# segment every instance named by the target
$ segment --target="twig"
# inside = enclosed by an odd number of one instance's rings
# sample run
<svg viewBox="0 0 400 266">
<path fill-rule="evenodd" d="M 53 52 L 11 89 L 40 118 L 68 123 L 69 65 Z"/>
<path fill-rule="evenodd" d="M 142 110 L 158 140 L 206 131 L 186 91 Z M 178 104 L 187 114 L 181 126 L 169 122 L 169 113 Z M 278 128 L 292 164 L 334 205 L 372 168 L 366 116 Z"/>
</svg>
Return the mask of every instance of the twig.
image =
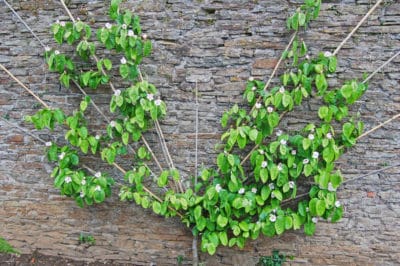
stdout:
<svg viewBox="0 0 400 266">
<path fill-rule="evenodd" d="M 3 0 L 4 2 L 7 6 L 12 12 L 23 24 L 30 32 L 36 39 L 41 45 L 41 46 L 45 47 L 45 46 L 35 33 L 33 31 L 25 22 L 19 15 L 6 0 Z"/>
<path fill-rule="evenodd" d="M 380 66 L 364 80 L 363 83 L 366 83 L 367 82 L 376 74 L 384 67 L 392 61 L 399 55 L 400 55 L 400 51 L 399 51 L 388 60 Z"/>
<path fill-rule="evenodd" d="M 366 136 L 380 128 L 394 120 L 400 117 L 400 113 L 395 115 L 394 116 L 387 120 L 383 122 L 371 129 L 364 133 L 358 137 L 357 136 L 357 140 L 358 140 Z"/>
<path fill-rule="evenodd" d="M 196 118 L 195 121 L 195 171 L 194 182 L 193 187 L 194 195 L 196 195 L 196 188 L 198 181 L 198 137 L 199 117 L 199 111 L 198 94 L 198 90 L 197 83 L 196 81 L 195 96 L 195 104 L 196 108 L 195 113 Z M 193 236 L 192 247 L 193 260 L 192 263 L 195 266 L 199 265 L 198 264 L 198 247 L 197 249 L 198 241 L 198 236 L 197 234 Z"/>
<path fill-rule="evenodd" d="M 6 68 L 0 63 L 0 68 L 1 68 L 14 80 L 28 92 L 37 100 L 46 108 L 50 109 L 50 107 L 43 101 L 31 90 L 26 86 L 17 78 Z"/>
<path fill-rule="evenodd" d="M 360 21 L 353 29 L 348 35 L 339 45 L 332 54 L 335 56 L 343 46 L 352 36 L 357 30 L 365 21 L 372 13 L 383 1 L 384 0 L 379 0 L 366 14 Z"/>
</svg>

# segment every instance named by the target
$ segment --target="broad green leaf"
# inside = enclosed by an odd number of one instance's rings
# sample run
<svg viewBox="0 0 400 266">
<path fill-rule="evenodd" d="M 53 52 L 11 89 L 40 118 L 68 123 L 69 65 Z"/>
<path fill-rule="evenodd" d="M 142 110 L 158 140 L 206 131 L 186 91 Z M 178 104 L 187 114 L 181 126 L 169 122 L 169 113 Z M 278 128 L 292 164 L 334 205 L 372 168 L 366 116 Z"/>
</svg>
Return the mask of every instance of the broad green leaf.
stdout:
<svg viewBox="0 0 400 266">
<path fill-rule="evenodd" d="M 328 116 L 329 112 L 329 108 L 326 106 L 321 106 L 318 111 L 318 117 L 319 115 L 320 119 L 323 119 Z"/>
<path fill-rule="evenodd" d="M 219 239 L 221 243 L 223 246 L 227 246 L 228 244 L 228 237 L 226 232 L 224 231 L 220 232 L 219 233 Z"/>
<path fill-rule="evenodd" d="M 194 210 L 194 217 L 196 221 L 200 219 L 202 211 L 201 205 L 200 207 L 198 204 Z"/>
<path fill-rule="evenodd" d="M 250 140 L 255 141 L 257 138 L 258 134 L 258 130 L 256 129 L 251 129 L 249 133 L 249 136 Z"/>
<path fill-rule="evenodd" d="M 316 227 L 314 223 L 312 222 L 308 222 L 304 224 L 304 231 L 306 235 L 313 235 L 315 231 Z"/>
<path fill-rule="evenodd" d="M 154 213 L 159 214 L 161 213 L 161 205 L 158 201 L 154 201 L 152 204 L 152 208 Z"/>
<path fill-rule="evenodd" d="M 285 230 L 285 217 L 283 216 L 278 216 L 274 225 L 275 227 L 276 232 L 278 235 L 282 234 Z"/>
<path fill-rule="evenodd" d="M 225 217 L 220 214 L 217 218 L 217 222 L 218 226 L 222 227 L 222 228 L 226 226 L 228 223 L 228 218 Z"/>
<path fill-rule="evenodd" d="M 316 212 L 317 216 L 321 216 L 319 217 L 323 216 L 324 212 L 325 214 L 325 201 L 323 200 L 318 200 L 316 203 Z"/>
</svg>

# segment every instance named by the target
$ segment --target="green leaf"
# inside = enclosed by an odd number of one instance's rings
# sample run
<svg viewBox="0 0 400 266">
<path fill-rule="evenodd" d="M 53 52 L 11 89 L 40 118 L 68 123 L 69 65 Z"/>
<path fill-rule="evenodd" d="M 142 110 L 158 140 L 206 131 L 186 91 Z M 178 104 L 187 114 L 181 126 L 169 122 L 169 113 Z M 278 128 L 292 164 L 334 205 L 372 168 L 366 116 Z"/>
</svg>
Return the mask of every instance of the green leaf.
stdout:
<svg viewBox="0 0 400 266">
<path fill-rule="evenodd" d="M 228 223 L 228 218 L 225 217 L 220 214 L 217 218 L 217 222 L 218 226 L 222 227 L 222 228 L 226 226 Z"/>
<path fill-rule="evenodd" d="M 293 105 L 293 101 L 292 97 L 288 94 L 284 94 L 283 96 L 282 103 L 284 107 L 288 107 L 289 105 L 289 107 Z"/>
<path fill-rule="evenodd" d="M 260 173 L 260 177 L 262 182 L 265 183 L 268 181 L 269 173 L 268 175 L 268 170 L 265 168 L 261 168 Z"/>
<path fill-rule="evenodd" d="M 302 223 L 301 220 L 300 216 L 295 213 L 292 214 L 293 220 L 293 229 L 295 230 L 300 229 Z"/>
<path fill-rule="evenodd" d="M 299 26 L 304 26 L 306 21 L 306 15 L 304 13 L 300 12 L 299 15 L 298 20 Z"/>
<path fill-rule="evenodd" d="M 316 227 L 314 223 L 312 222 L 308 222 L 304 224 L 304 231 L 306 235 L 313 235 L 315 231 Z"/>
<path fill-rule="evenodd" d="M 96 203 L 100 203 L 104 201 L 105 197 L 105 193 L 102 188 L 100 191 L 95 191 L 93 196 L 94 200 Z"/>
<path fill-rule="evenodd" d="M 324 119 L 327 115 L 328 117 L 329 112 L 329 108 L 326 106 L 321 106 L 318 111 L 318 116 L 322 119 Z"/>
<path fill-rule="evenodd" d="M 194 212 L 194 217 L 197 222 L 201 217 L 202 213 L 202 210 L 201 205 L 200 207 L 199 205 L 195 207 Z"/>
<path fill-rule="evenodd" d="M 196 220 L 196 226 L 199 231 L 203 231 L 205 229 L 206 225 L 206 219 L 204 217 L 200 216 L 199 219 Z"/>
<path fill-rule="evenodd" d="M 147 56 L 151 54 L 152 48 L 152 44 L 150 40 L 146 40 L 143 47 L 143 56 Z"/>
<path fill-rule="evenodd" d="M 339 221 L 342 217 L 343 213 L 343 208 L 342 206 L 340 207 L 335 209 L 333 213 L 331 218 L 331 222 L 335 222 Z"/>
<path fill-rule="evenodd" d="M 84 139 L 85 140 L 82 140 L 80 147 L 83 153 L 86 154 L 87 154 L 89 146 L 89 144 L 88 140 Z"/>
<path fill-rule="evenodd" d="M 274 225 L 276 232 L 278 235 L 282 234 L 285 230 L 285 220 L 284 216 L 278 216 L 276 220 Z"/>
<path fill-rule="evenodd" d="M 264 201 L 268 198 L 271 192 L 270 188 L 267 186 L 263 186 L 261 192 L 261 196 Z"/>
<path fill-rule="evenodd" d="M 219 239 L 221 243 L 223 246 L 227 246 L 228 244 L 228 237 L 226 232 L 224 231 L 220 232 L 219 233 Z"/>
<path fill-rule="evenodd" d="M 332 162 L 335 158 L 335 154 L 332 148 L 330 147 L 326 147 L 323 151 L 323 159 L 328 163 Z"/>
<path fill-rule="evenodd" d="M 235 165 L 235 159 L 234 155 L 230 154 L 227 156 L 227 159 L 230 165 L 233 166 Z"/>
<path fill-rule="evenodd" d="M 157 214 L 160 214 L 161 212 L 161 205 L 158 201 L 154 201 L 152 205 L 153 212 Z"/>
<path fill-rule="evenodd" d="M 283 200 L 283 196 L 281 192 L 279 190 L 275 190 L 273 191 L 272 192 L 272 193 L 275 197 L 277 199 L 280 201 L 281 201 Z"/>
<path fill-rule="evenodd" d="M 309 150 L 307 149 L 311 146 L 312 142 L 310 139 L 306 138 L 305 137 L 302 141 L 302 145 L 304 150 Z"/>
<path fill-rule="evenodd" d="M 247 222 L 245 221 L 241 221 L 239 224 L 240 229 L 244 232 L 248 232 L 249 230 L 249 226 Z"/>
<path fill-rule="evenodd" d="M 128 145 L 129 139 L 129 134 L 128 132 L 124 132 L 122 135 L 122 141 L 124 145 Z"/>
<path fill-rule="evenodd" d="M 216 251 L 216 247 L 211 243 L 208 243 L 207 250 L 207 251 L 210 255 L 214 255 Z"/>
<path fill-rule="evenodd" d="M 138 155 L 140 159 L 142 159 L 146 158 L 146 157 L 148 154 L 146 148 L 142 146 L 142 148 L 141 146 L 138 150 Z"/>
<path fill-rule="evenodd" d="M 291 216 L 285 216 L 285 229 L 288 230 L 292 228 L 293 224 L 293 220 Z"/>
<path fill-rule="evenodd" d="M 321 216 L 319 217 L 323 216 L 324 212 L 325 214 L 325 201 L 323 200 L 318 200 L 316 203 L 316 212 L 317 216 Z"/>
<path fill-rule="evenodd" d="M 119 71 L 122 78 L 126 79 L 129 75 L 129 68 L 127 64 L 121 64 L 119 68 Z"/>
<path fill-rule="evenodd" d="M 324 93 L 328 86 L 328 84 L 324 75 L 322 74 L 318 74 L 316 77 L 316 81 L 315 83 L 318 91 L 321 96 Z"/>
<path fill-rule="evenodd" d="M 159 177 L 157 181 L 157 185 L 160 187 L 165 187 L 168 181 L 168 171 L 163 171 Z"/>
<path fill-rule="evenodd" d="M 250 140 L 255 141 L 257 138 L 258 134 L 258 130 L 256 129 L 251 129 L 249 133 L 249 136 Z"/>
<path fill-rule="evenodd" d="M 103 59 L 103 63 L 105 67 L 107 70 L 111 70 L 112 68 L 112 62 L 108 59 Z"/>
<path fill-rule="evenodd" d="M 335 56 L 331 56 L 330 58 L 329 56 L 329 63 L 328 68 L 329 72 L 331 72 L 332 73 L 336 71 L 337 65 L 337 58 Z"/>
<path fill-rule="evenodd" d="M 355 128 L 353 124 L 349 122 L 348 122 L 343 125 L 343 134 L 346 138 L 350 138 L 353 132 L 354 128 Z"/>
<path fill-rule="evenodd" d="M 353 93 L 353 89 L 351 85 L 345 85 L 341 87 L 340 91 L 343 96 L 343 97 L 347 99 L 351 97 Z"/>
</svg>

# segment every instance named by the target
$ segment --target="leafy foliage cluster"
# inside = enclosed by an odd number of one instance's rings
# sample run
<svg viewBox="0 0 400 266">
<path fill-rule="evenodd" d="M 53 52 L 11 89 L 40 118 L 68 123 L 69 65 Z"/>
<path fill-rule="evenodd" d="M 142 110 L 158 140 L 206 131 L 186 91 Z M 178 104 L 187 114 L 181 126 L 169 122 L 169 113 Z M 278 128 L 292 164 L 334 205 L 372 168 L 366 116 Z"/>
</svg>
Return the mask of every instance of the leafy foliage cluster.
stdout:
<svg viewBox="0 0 400 266">
<path fill-rule="evenodd" d="M 119 195 L 122 201 L 133 201 L 144 208 L 150 208 L 157 214 L 167 217 L 179 215 L 185 225 L 191 228 L 194 235 L 201 235 L 201 249 L 213 255 L 219 245 L 243 247 L 248 239 L 256 239 L 261 233 L 268 236 L 281 235 L 287 230 L 303 228 L 307 236 L 314 233 L 318 218 L 337 222 L 342 216 L 343 208 L 337 198 L 336 191 L 343 180 L 341 173 L 335 170 L 335 162 L 347 147 L 351 147 L 363 130 L 363 124 L 350 117 L 348 109 L 367 89 L 366 85 L 355 80 L 349 81 L 339 88 L 329 88 L 328 77 L 336 71 L 337 59 L 330 52 L 321 53 L 314 58 L 308 56 L 306 43 L 296 37 L 282 57 L 289 66 L 280 77 L 280 83 L 267 91 L 265 82 L 249 78 L 244 94 L 247 106 L 234 106 L 223 115 L 221 123 L 226 130 L 222 137 L 223 150 L 217 157 L 216 166 L 202 169 L 199 177 L 201 182 L 180 192 L 172 184 L 181 180 L 179 172 L 173 168 L 162 171 L 156 176 L 146 163 L 153 157 L 147 147 L 143 146 L 137 150 L 132 168 L 125 173 L 125 185 L 121 186 Z M 49 160 L 57 164 L 53 172 L 56 187 L 65 195 L 73 197 L 79 205 L 99 203 L 109 196 L 114 180 L 105 173 L 91 173 L 80 166 L 79 155 L 90 153 L 99 155 L 102 160 L 113 166 L 117 156 L 128 153 L 127 144 L 139 142 L 143 134 L 151 128 L 154 122 L 166 115 L 166 105 L 159 97 L 159 93 L 154 85 L 142 79 L 139 68 L 142 59 L 150 54 L 152 44 L 141 31 L 139 17 L 128 11 L 121 12 L 119 8 L 120 0 L 112 0 L 109 15 L 115 21 L 97 30 L 97 43 L 91 39 L 92 33 L 90 26 L 81 21 L 54 24 L 52 29 L 56 43 L 76 46 L 76 53 L 84 63 L 79 68 L 73 59 L 53 49 L 47 49 L 45 56 L 50 70 L 59 73 L 61 83 L 69 87 L 71 80 L 83 87 L 95 89 L 102 84 L 109 83 L 112 76 L 106 71 L 118 70 L 121 79 L 133 84 L 124 90 L 114 89 L 110 102 L 110 110 L 118 118 L 108 123 L 105 136 L 94 135 L 89 132 L 85 111 L 91 102 L 89 97 L 84 97 L 79 109 L 69 116 L 59 109 L 43 109 L 27 119 L 39 129 L 48 128 L 53 130 L 57 124 L 66 129 L 65 138 L 70 144 L 59 148 L 55 143 L 49 143 L 47 154 Z M 308 124 L 298 131 L 286 132 L 277 129 L 283 116 L 311 97 L 319 98 L 322 103 L 318 111 L 319 122 Z M 287 21 L 287 29 L 296 33 L 308 27 L 309 23 L 318 16 L 321 0 L 306 0 Z M 115 54 L 120 54 L 119 62 L 105 58 L 99 59 L 96 65 L 91 65 L 89 60 L 96 57 L 98 42 Z M 308 199 L 295 203 L 298 188 L 303 185 L 309 186 Z M 154 180 L 162 196 L 157 197 L 142 184 L 146 180 Z"/>
</svg>

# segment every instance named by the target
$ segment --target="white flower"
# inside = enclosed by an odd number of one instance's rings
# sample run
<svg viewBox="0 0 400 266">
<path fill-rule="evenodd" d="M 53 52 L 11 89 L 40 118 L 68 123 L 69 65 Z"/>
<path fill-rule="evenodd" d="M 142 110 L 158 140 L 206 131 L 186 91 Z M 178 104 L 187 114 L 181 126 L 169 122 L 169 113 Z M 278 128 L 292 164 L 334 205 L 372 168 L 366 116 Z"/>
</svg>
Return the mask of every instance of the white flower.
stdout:
<svg viewBox="0 0 400 266">
<path fill-rule="evenodd" d="M 254 91 L 257 89 L 254 85 L 251 90 Z"/>
<path fill-rule="evenodd" d="M 296 155 L 297 153 L 297 151 L 296 150 L 292 150 L 291 153 L 292 155 Z"/>
<path fill-rule="evenodd" d="M 293 181 L 289 181 L 289 186 L 292 190 L 294 188 L 295 184 Z"/>
<path fill-rule="evenodd" d="M 260 109 L 261 107 L 261 103 L 256 103 L 255 106 L 256 109 Z"/>
<path fill-rule="evenodd" d="M 252 187 L 251 192 L 255 194 L 256 192 L 257 194 L 257 188 L 253 188 Z"/>
<path fill-rule="evenodd" d="M 100 139 L 100 135 L 97 134 L 95 137 L 96 140 L 99 140 Z"/>
<path fill-rule="evenodd" d="M 310 58 L 310 57 L 307 53 L 306 58 L 308 61 Z"/>
<path fill-rule="evenodd" d="M 335 207 L 339 208 L 341 205 L 340 201 L 335 201 Z"/>
<path fill-rule="evenodd" d="M 95 175 L 96 178 L 100 178 L 102 174 L 100 173 L 102 172 L 96 172 Z"/>
<path fill-rule="evenodd" d="M 238 192 L 238 194 L 244 194 L 245 193 L 245 189 L 244 188 L 240 188 Z"/>
<path fill-rule="evenodd" d="M 154 100 L 156 101 L 154 102 L 156 106 L 160 106 L 162 102 L 160 99 L 156 99 L 158 100 Z"/>
<path fill-rule="evenodd" d="M 267 107 L 267 112 L 270 113 L 272 113 L 274 110 L 274 108 L 270 106 Z"/>
<path fill-rule="evenodd" d="M 111 127 L 115 127 L 116 126 L 116 122 L 115 121 L 111 121 L 110 124 Z"/>
<path fill-rule="evenodd" d="M 337 190 L 333 187 L 333 186 L 331 182 L 329 182 L 328 185 L 328 191 L 333 192 Z"/>
<path fill-rule="evenodd" d="M 326 138 L 328 139 L 332 139 L 332 134 L 331 133 L 327 133 Z"/>
<path fill-rule="evenodd" d="M 122 91 L 118 89 L 114 91 L 114 95 L 116 96 L 120 96 L 121 92 Z"/>
<path fill-rule="evenodd" d="M 262 151 L 260 148 L 259 153 L 262 155 L 265 153 L 263 149 Z"/>
<path fill-rule="evenodd" d="M 146 40 L 147 38 L 147 34 L 143 34 L 142 36 L 143 40 Z"/>
<path fill-rule="evenodd" d="M 312 222 L 316 224 L 318 222 L 318 218 L 317 217 L 313 217 L 312 220 Z"/>
<path fill-rule="evenodd" d="M 274 214 L 270 214 L 269 219 L 271 222 L 275 222 L 276 220 L 276 216 Z"/>
<path fill-rule="evenodd" d="M 283 167 L 281 163 L 279 163 L 277 167 L 278 169 L 278 171 L 282 171 L 283 169 Z"/>
<path fill-rule="evenodd" d="M 60 154 L 59 155 L 58 157 L 61 161 L 65 156 L 66 155 L 65 152 L 63 152 Z"/>
<path fill-rule="evenodd" d="M 297 166 L 294 162 L 292 166 L 294 170 L 295 168 L 296 170 Z"/>
<path fill-rule="evenodd" d="M 308 137 L 309 140 L 314 140 L 314 138 L 315 138 L 313 134 L 309 134 Z"/>
<path fill-rule="evenodd" d="M 330 52 L 328 51 L 327 51 L 325 52 L 324 53 L 325 58 L 326 57 L 330 57 L 334 55 Z"/>
<path fill-rule="evenodd" d="M 216 192 L 219 193 L 222 189 L 221 185 L 219 184 L 218 183 L 215 187 Z"/>
<path fill-rule="evenodd" d="M 265 161 L 264 160 L 261 164 L 262 169 L 263 168 L 266 168 L 267 166 L 267 162 Z"/>
<path fill-rule="evenodd" d="M 95 188 L 95 191 L 101 191 L 101 188 L 98 184 Z"/>
<path fill-rule="evenodd" d="M 45 146 L 49 147 L 52 146 L 52 142 L 47 142 L 46 141 Z"/>
<path fill-rule="evenodd" d="M 64 21 L 61 21 L 60 24 L 61 27 L 65 27 L 65 25 L 66 25 Z"/>
<path fill-rule="evenodd" d="M 275 198 L 275 194 L 272 193 L 271 196 L 272 199 Z"/>
<path fill-rule="evenodd" d="M 60 24 L 60 21 L 58 20 L 56 20 L 56 24 Z"/>
<path fill-rule="evenodd" d="M 304 159 L 303 162 L 303 164 L 308 164 L 309 163 L 309 159 Z"/>
<path fill-rule="evenodd" d="M 154 99 L 154 95 L 152 94 L 147 94 L 146 98 L 150 101 L 152 101 Z"/>
<path fill-rule="evenodd" d="M 318 159 L 319 155 L 319 153 L 315 151 L 314 153 L 313 151 L 312 158 L 317 159 Z"/>
<path fill-rule="evenodd" d="M 81 185 L 86 185 L 86 180 L 84 179 L 81 181 Z"/>
<path fill-rule="evenodd" d="M 284 93 L 285 91 L 285 89 L 282 85 L 279 90 L 280 93 Z"/>
<path fill-rule="evenodd" d="M 122 57 L 120 60 L 121 64 L 126 64 L 127 62 L 125 58 L 126 57 Z"/>
<path fill-rule="evenodd" d="M 135 35 L 133 30 L 129 30 L 127 34 L 129 37 L 134 37 Z"/>
<path fill-rule="evenodd" d="M 66 176 L 65 181 L 64 179 L 65 184 L 66 182 L 67 184 L 72 182 L 72 178 L 70 176 Z"/>
<path fill-rule="evenodd" d="M 247 79 L 250 81 L 254 81 L 254 76 L 253 78 L 252 76 Z"/>
<path fill-rule="evenodd" d="M 125 24 L 123 24 L 122 27 L 125 31 L 127 29 L 127 25 Z"/>
<path fill-rule="evenodd" d="M 107 29 L 111 29 L 112 25 L 110 23 L 106 23 L 105 26 Z"/>
<path fill-rule="evenodd" d="M 55 55 L 59 55 L 61 53 L 57 50 L 55 50 L 54 53 Z"/>
<path fill-rule="evenodd" d="M 306 207 L 306 212 L 309 212 L 309 207 Z"/>
<path fill-rule="evenodd" d="M 286 145 L 287 143 L 288 142 L 284 139 L 280 140 L 280 142 L 281 145 Z"/>
<path fill-rule="evenodd" d="M 270 183 L 269 186 L 270 189 L 273 190 L 275 188 L 274 183 Z"/>
<path fill-rule="evenodd" d="M 52 49 L 48 46 L 46 46 L 45 49 L 46 52 L 48 52 Z"/>
<path fill-rule="evenodd" d="M 276 133 L 276 137 L 277 135 L 278 137 L 282 135 L 283 134 L 282 130 L 278 130 Z"/>
<path fill-rule="evenodd" d="M 83 198 L 85 197 L 85 195 L 83 191 L 80 192 L 80 197 Z"/>
</svg>

